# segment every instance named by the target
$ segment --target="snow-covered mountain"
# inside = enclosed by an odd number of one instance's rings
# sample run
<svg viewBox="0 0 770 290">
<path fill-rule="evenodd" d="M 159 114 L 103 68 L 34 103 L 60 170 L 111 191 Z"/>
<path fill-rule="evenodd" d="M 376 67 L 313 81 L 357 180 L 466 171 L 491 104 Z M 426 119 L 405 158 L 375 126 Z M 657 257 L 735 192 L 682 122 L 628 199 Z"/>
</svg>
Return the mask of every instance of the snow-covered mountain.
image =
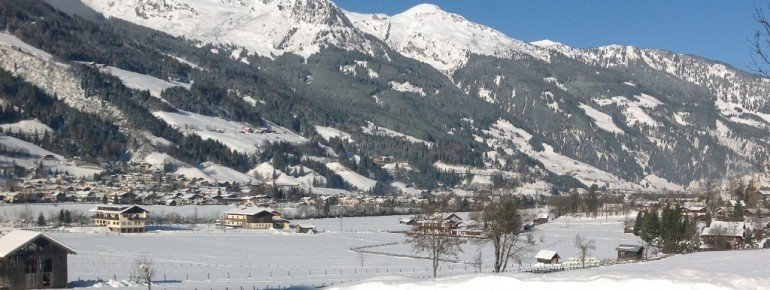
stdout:
<svg viewBox="0 0 770 290">
<path fill-rule="evenodd" d="M 368 41 L 361 32 L 351 27 L 347 19 L 332 2 L 324 0 L 267 0 L 263 1 L 239 0 L 85 0 L 81 1 L 106 17 L 114 17 L 145 26 L 177 36 L 181 36 L 205 43 L 231 45 L 244 48 L 250 53 L 271 58 L 288 52 L 307 57 L 318 52 L 321 48 L 332 45 L 349 50 L 355 50 L 372 54 L 381 51 L 377 45 Z"/>
<path fill-rule="evenodd" d="M 706 87 L 713 94 L 718 97 L 720 102 L 716 106 L 730 117 L 730 106 L 743 107 L 740 109 L 749 110 L 760 118 L 768 120 L 767 116 L 756 111 L 769 109 L 767 96 L 770 92 L 770 79 L 762 78 L 739 70 L 719 62 L 707 60 L 696 56 L 677 54 L 672 52 L 655 49 L 644 49 L 631 46 L 612 45 L 586 49 L 573 48 L 557 42 L 547 40 L 531 43 L 568 57 L 579 60 L 587 64 L 611 68 L 621 69 L 634 67 L 664 72 L 690 83 Z"/>
<path fill-rule="evenodd" d="M 438 6 L 430 4 L 420 4 L 399 14 L 392 16 L 381 14 L 364 14 L 352 12 L 345 12 L 356 27 L 386 42 L 391 48 L 408 57 L 424 62 L 449 75 L 458 68 L 466 64 L 470 54 L 475 54 L 506 58 L 516 58 L 524 55 L 545 61 L 549 60 L 549 54 L 538 47 L 509 37 L 498 31 L 482 25 L 471 22 L 459 15 L 443 11 Z"/>
<path fill-rule="evenodd" d="M 273 167 L 266 174 L 287 184 L 327 182 L 352 189 L 379 188 L 385 182 L 416 191 L 444 186 L 470 189 L 504 183 L 532 193 L 595 184 L 617 189 L 679 190 L 699 180 L 724 177 L 726 171 L 751 172 L 755 159 L 770 148 L 766 130 L 770 127 L 770 81 L 715 61 L 659 50 L 614 45 L 589 49 L 575 48 L 550 40 L 526 43 L 426 3 L 393 16 L 345 12 L 327 0 L 79 0 L 88 8 L 122 21 L 107 21 L 102 35 L 75 35 L 94 48 L 82 49 L 77 45 L 61 49 L 55 39 L 39 40 L 23 33 L 0 34 L 1 52 L 0 67 L 53 95 L 78 110 L 118 125 L 120 132 L 134 140 L 125 154 L 140 161 L 163 153 L 180 161 L 179 169 L 203 176 L 210 158 L 242 171 L 258 167 L 256 162 Z M 269 152 L 259 161 L 264 142 L 281 141 L 300 146 L 312 155 L 279 160 Z M 112 75 L 127 88 L 88 81 L 96 74 Z M 177 143 L 199 138 L 206 151 Z M 48 85 L 60 75 L 66 76 L 66 87 Z M 37 33 L 40 26 L 30 22 L 28 29 Z M 298 154 L 295 149 L 283 148 L 288 155 Z M 474 175 L 458 178 L 448 173 Z M 14 122 L 41 117 L 27 116 Z"/>
</svg>

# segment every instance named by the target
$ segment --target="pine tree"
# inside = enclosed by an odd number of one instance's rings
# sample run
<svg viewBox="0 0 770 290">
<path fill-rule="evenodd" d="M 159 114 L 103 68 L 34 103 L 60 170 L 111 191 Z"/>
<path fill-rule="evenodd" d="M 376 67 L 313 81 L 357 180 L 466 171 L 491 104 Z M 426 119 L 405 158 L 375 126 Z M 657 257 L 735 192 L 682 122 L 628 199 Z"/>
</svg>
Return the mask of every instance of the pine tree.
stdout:
<svg viewBox="0 0 770 290">
<path fill-rule="evenodd" d="M 71 214 L 69 210 L 65 210 L 64 213 L 64 222 L 67 226 L 68 225 L 72 223 L 72 218 Z"/>
<path fill-rule="evenodd" d="M 655 239 L 660 236 L 660 223 L 658 215 L 657 210 L 653 210 L 644 215 L 644 218 L 640 232 L 640 236 L 645 242 L 650 243 Z"/>
<path fill-rule="evenodd" d="M 665 206 L 662 211 L 660 223 L 660 235 L 663 245 L 663 252 L 668 253 L 673 253 L 680 252 L 679 246 L 684 228 L 681 218 L 681 214 L 679 210 L 670 206 Z"/>
<path fill-rule="evenodd" d="M 60 209 L 60 211 L 58 217 L 58 221 L 60 225 L 64 223 L 64 218 L 65 214 L 64 213 L 64 209 Z"/>
<path fill-rule="evenodd" d="M 40 212 L 40 213 L 37 220 L 37 226 L 45 226 L 46 224 L 46 220 L 42 212 Z"/>
</svg>

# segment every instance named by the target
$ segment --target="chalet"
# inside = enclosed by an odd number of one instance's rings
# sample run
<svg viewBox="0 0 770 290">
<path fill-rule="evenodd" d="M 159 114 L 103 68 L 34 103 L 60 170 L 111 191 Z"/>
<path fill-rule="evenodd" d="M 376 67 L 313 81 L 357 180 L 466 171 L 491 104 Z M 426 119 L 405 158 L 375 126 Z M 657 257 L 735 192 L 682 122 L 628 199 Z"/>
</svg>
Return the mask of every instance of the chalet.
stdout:
<svg viewBox="0 0 770 290">
<path fill-rule="evenodd" d="M 549 264 L 558 264 L 559 262 L 560 257 L 556 251 L 548 250 L 540 250 L 536 255 L 535 257 L 538 263 Z"/>
<path fill-rule="evenodd" d="M 17 230 L 0 237 L 0 289 L 28 289 L 67 288 L 67 254 L 77 254 L 74 250 L 39 232 Z"/>
<path fill-rule="evenodd" d="M 421 230 L 426 232 L 437 233 L 446 233 L 450 232 L 458 226 L 462 221 L 460 217 L 453 213 L 438 213 L 431 216 L 424 217 L 423 219 L 418 219 L 415 223 L 417 227 Z"/>
<path fill-rule="evenodd" d="M 694 218 L 699 220 L 703 220 L 705 217 L 708 211 L 706 207 L 704 206 L 690 206 L 688 207 L 684 207 L 681 212 L 683 216 L 688 216 L 686 217 Z"/>
<path fill-rule="evenodd" d="M 533 221 L 533 225 L 537 226 L 548 222 L 550 217 L 548 213 L 540 213 Z"/>
<path fill-rule="evenodd" d="M 616 249 L 618 256 L 618 261 L 641 260 L 643 256 L 643 252 L 644 248 L 641 246 L 636 245 L 620 244 Z"/>
<path fill-rule="evenodd" d="M 462 221 L 458 224 L 456 228 L 451 231 L 452 235 L 468 237 L 477 237 L 482 235 L 483 231 L 483 224 L 472 220 Z"/>
<path fill-rule="evenodd" d="M 706 251 L 717 250 L 723 250 L 734 249 L 742 243 L 745 235 L 746 227 L 745 222 L 734 222 L 712 221 L 709 227 L 703 229 L 700 236 L 703 244 L 700 246 L 700 250 Z"/>
<path fill-rule="evenodd" d="M 315 233 L 315 226 L 311 224 L 299 224 L 295 226 L 295 228 L 297 233 Z"/>
<path fill-rule="evenodd" d="M 400 224 L 404 225 L 408 225 L 412 226 L 416 224 L 416 220 L 413 218 L 404 218 L 399 221 Z"/>
<path fill-rule="evenodd" d="M 106 206 L 98 206 L 89 211 L 95 213 L 92 217 L 94 224 L 101 226 L 105 226 L 114 232 L 125 233 L 140 233 L 145 232 L 146 222 L 149 212 L 138 206 L 121 206 L 110 205 Z"/>
<path fill-rule="evenodd" d="M 274 227 L 274 217 L 277 216 L 280 220 L 280 213 L 269 208 L 261 207 L 237 207 L 224 212 L 224 226 L 239 227 L 249 229 L 269 229 Z"/>
</svg>

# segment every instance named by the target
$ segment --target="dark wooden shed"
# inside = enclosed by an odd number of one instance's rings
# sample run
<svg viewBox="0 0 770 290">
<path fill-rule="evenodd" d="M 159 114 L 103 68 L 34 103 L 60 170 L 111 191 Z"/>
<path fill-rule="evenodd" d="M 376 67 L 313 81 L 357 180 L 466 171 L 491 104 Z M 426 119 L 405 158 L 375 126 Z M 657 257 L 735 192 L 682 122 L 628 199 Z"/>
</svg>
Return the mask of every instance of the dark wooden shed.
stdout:
<svg viewBox="0 0 770 290">
<path fill-rule="evenodd" d="M 67 254 L 76 254 L 74 250 L 39 232 L 17 230 L 0 237 L 0 289 L 7 289 L 11 290 L 22 289 L 66 288 L 68 280 L 67 275 Z"/>
<path fill-rule="evenodd" d="M 643 256 L 643 246 L 634 245 L 620 244 L 616 249 L 618 253 L 618 260 L 641 260 Z"/>
</svg>

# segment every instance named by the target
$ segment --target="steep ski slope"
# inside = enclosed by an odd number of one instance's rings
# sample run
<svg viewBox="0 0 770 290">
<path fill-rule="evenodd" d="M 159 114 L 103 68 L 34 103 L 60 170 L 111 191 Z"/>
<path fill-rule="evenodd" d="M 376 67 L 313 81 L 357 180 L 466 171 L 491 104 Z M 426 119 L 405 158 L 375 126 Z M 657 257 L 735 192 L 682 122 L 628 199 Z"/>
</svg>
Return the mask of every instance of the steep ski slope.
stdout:
<svg viewBox="0 0 770 290">
<path fill-rule="evenodd" d="M 503 58 L 514 58 L 522 56 L 528 56 L 547 61 L 549 56 L 547 52 L 534 45 L 510 38 L 500 32 L 488 27 L 471 22 L 459 15 L 445 12 L 437 6 L 429 4 L 421 4 L 394 16 L 389 16 L 381 14 L 364 14 L 352 12 L 345 12 L 356 27 L 386 42 L 393 49 L 408 57 L 424 62 L 449 75 L 467 62 L 469 54 L 475 54 L 493 56 Z"/>
<path fill-rule="evenodd" d="M 295 53 L 306 58 L 315 53 L 325 46 L 333 45 L 348 50 L 355 50 L 371 54 L 379 51 L 376 44 L 369 42 L 362 33 L 350 26 L 349 22 L 333 3 L 323 0 L 277 0 L 255 1 L 229 0 L 83 0 L 81 1 L 106 17 L 114 17 L 162 31 L 173 35 L 186 37 L 205 43 L 232 45 L 246 48 L 249 52 L 268 57 L 273 57 L 288 53 Z"/>
</svg>

